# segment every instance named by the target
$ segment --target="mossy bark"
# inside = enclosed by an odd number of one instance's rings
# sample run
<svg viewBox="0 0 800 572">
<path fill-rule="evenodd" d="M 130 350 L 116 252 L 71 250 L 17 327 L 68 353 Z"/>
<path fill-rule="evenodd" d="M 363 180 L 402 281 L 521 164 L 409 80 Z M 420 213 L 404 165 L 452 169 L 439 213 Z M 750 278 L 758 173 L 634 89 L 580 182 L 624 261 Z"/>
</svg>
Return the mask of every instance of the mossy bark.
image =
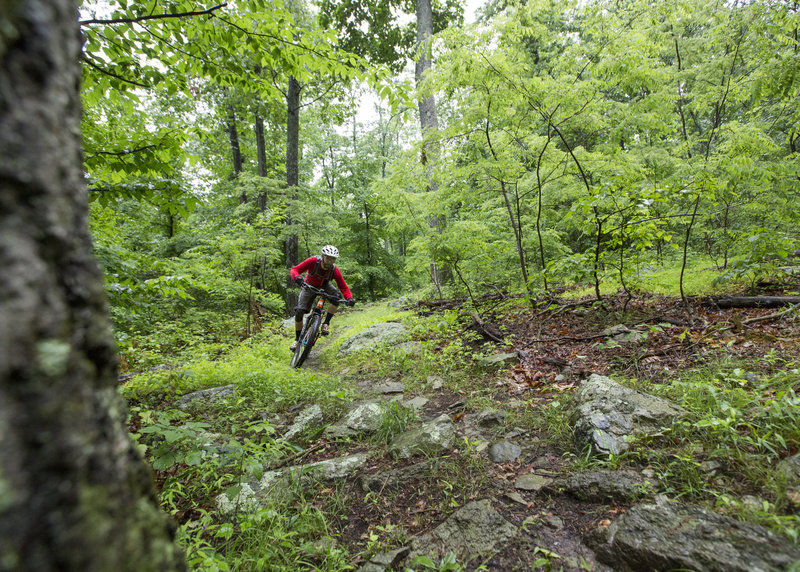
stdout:
<svg viewBox="0 0 800 572">
<path fill-rule="evenodd" d="M 116 353 L 107 313 L 101 273 L 93 256 L 87 224 L 87 193 L 83 174 L 80 138 L 79 60 L 80 38 L 76 0 L 13 0 L 0 13 L 0 221 L 0 570 L 184 570 L 183 554 L 174 545 L 174 529 L 158 507 L 150 471 L 133 446 L 125 427 L 125 406 L 116 392 Z"/>
</svg>

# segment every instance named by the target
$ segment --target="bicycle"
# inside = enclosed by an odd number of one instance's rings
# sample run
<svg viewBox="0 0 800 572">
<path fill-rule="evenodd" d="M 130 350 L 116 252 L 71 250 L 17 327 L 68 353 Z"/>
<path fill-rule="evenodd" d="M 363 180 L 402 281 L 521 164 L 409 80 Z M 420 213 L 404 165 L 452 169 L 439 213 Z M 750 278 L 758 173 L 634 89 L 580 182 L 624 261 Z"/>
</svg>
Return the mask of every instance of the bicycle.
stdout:
<svg viewBox="0 0 800 572">
<path fill-rule="evenodd" d="M 301 288 L 307 288 L 319 298 L 306 319 L 299 338 L 297 346 L 292 356 L 290 364 L 292 368 L 299 368 L 308 356 L 310 352 L 320 335 L 323 309 L 326 301 L 335 302 L 337 305 L 344 300 L 338 296 L 333 296 L 324 290 L 303 283 Z"/>
</svg>

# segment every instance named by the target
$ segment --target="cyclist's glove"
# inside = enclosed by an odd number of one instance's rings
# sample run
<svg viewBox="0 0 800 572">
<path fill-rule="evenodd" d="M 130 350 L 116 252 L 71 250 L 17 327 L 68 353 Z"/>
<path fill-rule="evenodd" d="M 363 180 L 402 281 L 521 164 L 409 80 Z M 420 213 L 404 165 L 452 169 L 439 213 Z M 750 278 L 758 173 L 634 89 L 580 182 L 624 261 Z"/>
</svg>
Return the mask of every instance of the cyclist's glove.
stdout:
<svg viewBox="0 0 800 572">
<path fill-rule="evenodd" d="M 302 276 L 296 276 L 294 280 L 298 286 L 298 287 L 302 287 L 303 283 L 304 285 L 304 280 Z"/>
<path fill-rule="evenodd" d="M 345 302 L 347 306 L 352 307 L 355 305 L 355 300 L 351 298 L 351 299 L 346 300 L 346 302 Z"/>
</svg>

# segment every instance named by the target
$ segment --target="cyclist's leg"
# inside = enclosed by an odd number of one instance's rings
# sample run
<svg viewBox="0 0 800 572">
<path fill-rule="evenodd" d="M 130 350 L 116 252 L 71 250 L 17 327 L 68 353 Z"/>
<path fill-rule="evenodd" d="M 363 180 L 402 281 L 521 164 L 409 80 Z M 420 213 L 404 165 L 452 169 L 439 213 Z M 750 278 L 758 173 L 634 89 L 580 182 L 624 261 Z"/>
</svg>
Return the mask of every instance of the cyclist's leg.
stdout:
<svg viewBox="0 0 800 572">
<path fill-rule="evenodd" d="M 336 313 L 339 306 L 331 302 L 328 303 L 326 315 L 322 326 L 321 333 L 326 336 L 329 332 L 329 324 L 332 318 Z M 341 297 L 340 291 L 330 283 L 326 283 L 324 290 L 330 295 L 336 297 Z"/>
<path fill-rule="evenodd" d="M 303 316 L 308 313 L 314 297 L 313 293 L 304 287 L 300 293 L 297 304 L 295 307 L 295 342 L 299 339 L 303 324 Z"/>
</svg>

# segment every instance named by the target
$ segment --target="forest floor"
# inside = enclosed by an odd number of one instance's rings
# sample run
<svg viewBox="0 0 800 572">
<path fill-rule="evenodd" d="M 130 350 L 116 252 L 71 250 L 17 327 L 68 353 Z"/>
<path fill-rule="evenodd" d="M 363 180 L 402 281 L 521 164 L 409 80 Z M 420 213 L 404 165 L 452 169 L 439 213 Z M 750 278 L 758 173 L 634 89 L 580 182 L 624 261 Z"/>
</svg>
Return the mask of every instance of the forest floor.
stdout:
<svg viewBox="0 0 800 572">
<path fill-rule="evenodd" d="M 357 480 L 351 480 L 334 496 L 347 499 L 345 508 L 331 509 L 330 489 L 323 490 L 316 502 L 332 516 L 340 541 L 354 553 L 368 554 L 370 543 L 383 549 L 401 545 L 404 540 L 431 530 L 456 509 L 474 499 L 491 498 L 505 519 L 526 531 L 518 541 L 480 562 L 470 562 L 466 569 L 511 570 L 610 570 L 597 562 L 581 540 L 596 526 L 604 526 L 629 507 L 623 503 L 583 502 L 570 497 L 515 490 L 514 480 L 533 469 L 539 474 L 558 476 L 573 470 L 582 462 L 573 450 L 569 427 L 554 432 L 542 422 L 552 402 L 567 397 L 573 388 L 593 373 L 631 380 L 642 389 L 667 383 L 691 370 L 699 370 L 711 363 L 731 363 L 750 376 L 771 375 L 776 368 L 800 363 L 800 317 L 797 312 L 763 308 L 720 309 L 693 299 L 689 314 L 679 298 L 643 294 L 625 304 L 623 297 L 606 298 L 603 306 L 591 303 L 558 302 L 541 309 L 492 303 L 477 308 L 488 336 L 474 336 L 473 346 L 476 351 L 499 332 L 504 341 L 503 351 L 515 350 L 521 355 L 520 364 L 497 374 L 488 374 L 471 387 L 446 387 L 424 393 L 428 399 L 422 418 L 431 419 L 445 412 L 456 420 L 484 402 L 507 412 L 519 425 L 524 453 L 514 462 L 495 463 L 483 456 L 465 456 L 456 448 L 448 458 L 433 461 L 427 475 L 380 494 L 366 494 Z M 746 479 L 714 484 L 709 480 L 706 501 L 718 494 L 766 495 Z M 606 328 L 622 325 L 647 335 L 633 343 L 610 342 Z M 373 459 L 366 472 L 375 474 L 411 465 L 417 461 L 397 461 L 387 455 Z M 364 450 L 360 444 L 341 445 L 332 443 L 319 452 L 318 459 Z M 797 453 L 799 443 L 789 442 L 781 457 Z M 477 325 L 465 316 L 465 331 Z"/>
</svg>

